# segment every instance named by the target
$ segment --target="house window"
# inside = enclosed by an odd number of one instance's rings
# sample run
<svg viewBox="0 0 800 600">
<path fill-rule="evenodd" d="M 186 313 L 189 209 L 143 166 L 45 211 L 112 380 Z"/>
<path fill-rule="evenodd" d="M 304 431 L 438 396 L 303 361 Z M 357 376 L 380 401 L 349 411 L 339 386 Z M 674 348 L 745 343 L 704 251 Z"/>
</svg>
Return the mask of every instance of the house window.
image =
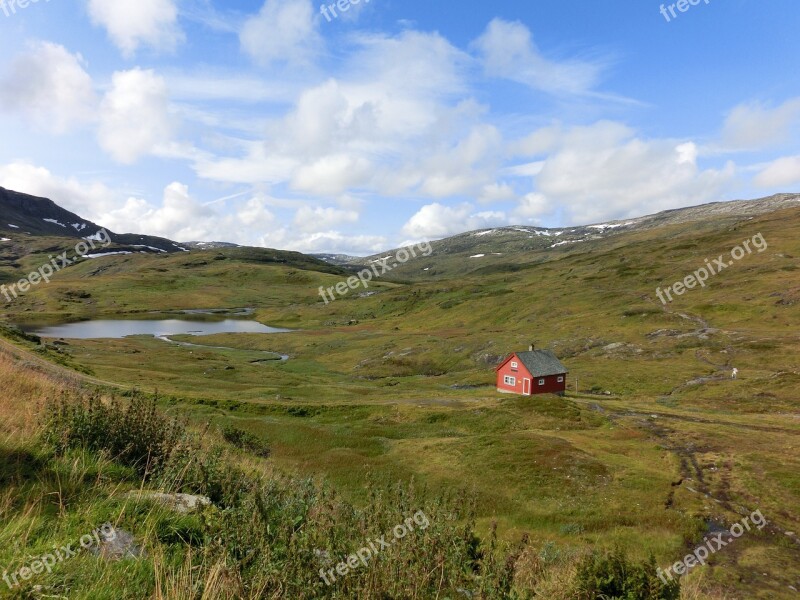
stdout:
<svg viewBox="0 0 800 600">
<path fill-rule="evenodd" d="M 564 378 L 563 376 L 559 376 L 557 381 L 559 382 L 557 383 L 562 383 L 564 382 Z"/>
<path fill-rule="evenodd" d="M 545 379 L 539 379 L 539 386 L 541 386 L 545 385 Z"/>
<path fill-rule="evenodd" d="M 511 369 L 515 371 L 518 370 L 518 363 L 516 362 L 511 362 Z"/>
<path fill-rule="evenodd" d="M 510 386 L 515 386 L 516 384 L 516 378 L 511 376 L 505 376 L 504 379 L 504 384 Z"/>
</svg>

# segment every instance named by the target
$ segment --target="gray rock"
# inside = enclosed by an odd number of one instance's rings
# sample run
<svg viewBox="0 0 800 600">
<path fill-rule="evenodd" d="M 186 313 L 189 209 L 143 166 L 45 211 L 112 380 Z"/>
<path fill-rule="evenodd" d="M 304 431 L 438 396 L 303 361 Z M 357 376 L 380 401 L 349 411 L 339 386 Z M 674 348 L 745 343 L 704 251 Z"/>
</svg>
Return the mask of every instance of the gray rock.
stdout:
<svg viewBox="0 0 800 600">
<path fill-rule="evenodd" d="M 122 529 L 114 527 L 109 524 L 105 524 L 103 528 L 109 530 L 111 533 L 103 535 L 99 545 L 91 547 L 92 553 L 103 558 L 110 560 L 120 560 L 130 558 L 137 558 L 146 556 L 144 549 L 136 542 L 133 534 Z"/>
<path fill-rule="evenodd" d="M 133 498 L 137 500 L 149 500 L 160 504 L 179 514 L 187 514 L 195 511 L 203 507 L 211 505 L 211 501 L 208 497 L 196 495 L 178 493 L 174 494 L 170 494 L 158 492 L 142 491 L 137 491 L 128 492 L 125 497 Z"/>
</svg>

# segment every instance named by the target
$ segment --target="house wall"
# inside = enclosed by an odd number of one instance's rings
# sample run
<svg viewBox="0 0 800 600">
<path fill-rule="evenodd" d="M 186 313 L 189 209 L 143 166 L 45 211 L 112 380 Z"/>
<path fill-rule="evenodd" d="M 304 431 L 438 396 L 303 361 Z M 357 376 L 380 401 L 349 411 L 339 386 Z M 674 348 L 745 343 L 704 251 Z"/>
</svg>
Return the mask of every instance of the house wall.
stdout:
<svg viewBox="0 0 800 600">
<path fill-rule="evenodd" d="M 533 387 L 533 379 L 528 371 L 517 357 L 514 356 L 504 364 L 501 367 L 497 372 L 497 385 L 498 391 L 521 394 L 523 393 L 523 378 L 531 379 L 531 384 Z M 511 386 L 504 384 L 505 376 L 510 376 L 515 378 L 515 385 Z M 518 367 L 516 370 L 511 367 L 512 362 L 518 362 Z"/>
<path fill-rule="evenodd" d="M 564 375 L 554 375 L 542 378 L 537 378 L 533 381 L 532 394 L 553 393 L 562 393 L 566 391 L 567 375 L 563 374 Z M 540 386 L 539 383 L 540 379 L 544 379 L 545 384 Z M 558 380 L 559 377 L 563 378 L 563 381 L 559 383 Z"/>
</svg>

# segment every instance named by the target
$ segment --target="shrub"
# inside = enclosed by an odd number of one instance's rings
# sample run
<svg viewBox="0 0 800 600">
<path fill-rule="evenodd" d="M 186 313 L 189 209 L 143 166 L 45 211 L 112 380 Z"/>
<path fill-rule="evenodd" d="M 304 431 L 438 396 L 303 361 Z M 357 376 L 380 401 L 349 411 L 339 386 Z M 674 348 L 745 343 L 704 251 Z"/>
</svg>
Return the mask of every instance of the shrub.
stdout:
<svg viewBox="0 0 800 600">
<path fill-rule="evenodd" d="M 253 433 L 231 426 L 226 426 L 222 431 L 223 438 L 232 445 L 240 449 L 264 458 L 268 458 L 271 452 L 267 443 Z"/>
<path fill-rule="evenodd" d="M 678 600 L 680 596 L 680 584 L 677 580 L 665 584 L 657 577 L 657 565 L 652 554 L 648 561 L 633 565 L 619 548 L 609 553 L 594 552 L 586 557 L 579 563 L 576 576 L 577 598 L 581 600 L 595 600 L 599 598 L 606 600 Z"/>
<path fill-rule="evenodd" d="M 43 440 L 58 456 L 73 448 L 80 448 L 107 453 L 111 458 L 124 465 L 136 469 L 137 473 L 147 479 L 166 463 L 175 447 L 186 435 L 184 425 L 164 415 L 157 410 L 155 399 L 149 400 L 137 395 L 123 405 L 115 398 L 104 402 L 98 395 L 76 398 L 63 395 L 49 407 L 44 425 Z"/>
</svg>

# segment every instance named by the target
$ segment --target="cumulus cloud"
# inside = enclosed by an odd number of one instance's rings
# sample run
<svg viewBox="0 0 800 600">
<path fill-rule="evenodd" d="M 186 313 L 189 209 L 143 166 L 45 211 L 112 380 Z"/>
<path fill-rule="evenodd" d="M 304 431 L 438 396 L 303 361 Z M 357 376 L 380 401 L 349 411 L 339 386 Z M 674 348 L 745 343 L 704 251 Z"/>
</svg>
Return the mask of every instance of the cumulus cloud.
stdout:
<svg viewBox="0 0 800 600">
<path fill-rule="evenodd" d="M 133 56 L 141 45 L 148 46 L 154 49 L 172 51 L 185 38 L 177 23 L 178 11 L 176 0 L 88 0 L 87 6 L 89 15 L 93 23 L 104 28 L 113 42 L 126 57 Z"/>
<path fill-rule="evenodd" d="M 547 197 L 542 194 L 536 193 L 530 193 L 521 198 L 513 213 L 514 218 L 519 219 L 521 222 L 538 224 L 544 216 L 548 215 L 553 213 L 555 208 L 552 203 Z"/>
<path fill-rule="evenodd" d="M 338 225 L 345 223 L 354 223 L 358 221 L 359 217 L 359 213 L 354 210 L 345 210 L 328 207 L 328 208 L 304 206 L 297 211 L 294 221 L 294 226 L 305 232 L 310 232 L 324 230 L 329 230 Z"/>
<path fill-rule="evenodd" d="M 479 201 L 483 203 L 491 203 L 501 201 L 514 199 L 516 195 L 513 188 L 509 184 L 495 182 L 484 185 L 479 194 Z"/>
<path fill-rule="evenodd" d="M 48 42 L 32 43 L 27 52 L 14 58 L 11 62 L 9 71 L 0 82 L 0 105 L 3 109 L 20 113 L 38 128 L 52 133 L 63 134 L 76 126 L 92 121 L 96 105 L 96 98 L 91 77 L 85 70 L 86 63 L 80 54 L 72 54 L 61 45 Z"/>
<path fill-rule="evenodd" d="M 386 237 L 378 235 L 351 235 L 333 229 L 338 225 L 355 223 L 359 216 L 356 210 L 305 206 L 301 204 L 295 215 L 295 226 L 285 228 L 277 215 L 269 209 L 273 206 L 297 207 L 299 202 L 275 198 L 263 193 L 241 193 L 221 199 L 226 202 L 205 203 L 192 195 L 189 186 L 180 182 L 173 182 L 166 186 L 159 201 L 126 195 L 103 184 L 83 182 L 74 177 L 65 178 L 57 176 L 47 169 L 23 160 L 0 166 L 0 187 L 51 199 L 61 206 L 115 232 L 155 235 L 183 242 L 198 240 L 205 241 L 227 241 L 242 244 L 310 252 L 330 252 L 368 255 L 381 251 L 392 244 Z M 358 204 L 353 199 L 343 198 L 344 204 Z"/>
<path fill-rule="evenodd" d="M 530 30 L 521 22 L 512 22 L 497 18 L 492 20 L 485 31 L 473 44 L 481 58 L 486 73 L 491 76 L 513 80 L 537 90 L 555 94 L 584 94 L 592 90 L 598 83 L 603 67 L 602 63 L 573 59 L 559 61 L 546 58 L 535 44 Z"/>
<path fill-rule="evenodd" d="M 350 235 L 335 231 L 326 231 L 300 235 L 295 231 L 285 228 L 275 230 L 264 236 L 259 241 L 259 245 L 265 247 L 281 248 L 306 253 L 338 253 L 356 255 L 371 255 L 385 250 L 390 244 L 386 237 L 375 235 Z"/>
<path fill-rule="evenodd" d="M 720 169 L 700 169 L 697 163 L 698 151 L 694 143 L 663 139 L 646 140 L 638 137 L 633 129 L 616 122 L 602 121 L 590 126 L 573 128 L 566 131 L 558 142 L 554 151 L 546 157 L 540 173 L 535 177 L 536 191 L 561 208 L 572 222 L 582 223 L 644 215 L 671 208 L 687 206 L 718 199 L 718 195 L 730 184 L 735 174 L 735 167 L 730 163 Z"/>
<path fill-rule="evenodd" d="M 723 128 L 722 137 L 722 143 L 729 148 L 746 150 L 761 149 L 782 144 L 791 138 L 800 125 L 800 98 L 793 98 L 776 107 L 770 107 L 762 103 L 755 103 L 743 104 L 736 107 L 727 115 Z"/>
<path fill-rule="evenodd" d="M 472 205 L 467 203 L 456 206 L 448 206 L 438 203 L 434 203 L 421 208 L 404 226 L 402 232 L 409 237 L 415 239 L 434 239 L 441 238 L 466 231 L 491 227 L 508 224 L 508 219 L 505 213 L 497 211 L 479 212 L 475 213 Z"/>
<path fill-rule="evenodd" d="M 330 79 L 304 90 L 288 114 L 269 123 L 263 148 L 244 142 L 239 156 L 198 160 L 196 166 L 199 175 L 228 182 L 243 177 L 249 182 L 286 183 L 295 191 L 328 197 L 356 188 L 391 196 L 411 193 L 437 198 L 464 193 L 477 193 L 493 182 L 492 169 L 502 150 L 502 135 L 493 127 L 479 123 L 484 109 L 471 101 L 452 102 L 467 91 L 463 72 L 467 57 L 440 35 L 406 31 L 396 36 L 364 35 L 355 38 L 357 49 L 349 59 L 343 77 Z"/>
<path fill-rule="evenodd" d="M 338 154 L 321 157 L 311 164 L 301 166 L 294 172 L 291 183 L 294 189 L 313 193 L 320 195 L 333 195 L 342 193 L 365 182 L 370 172 L 370 164 L 365 158 L 344 154 Z"/>
<path fill-rule="evenodd" d="M 83 183 L 74 177 L 64 178 L 57 176 L 47 169 L 25 161 L 17 161 L 0 166 L 0 187 L 40 197 L 50 198 L 62 207 L 83 217 L 93 221 L 107 210 L 112 210 L 119 198 L 107 185 L 99 183 Z"/>
<path fill-rule="evenodd" d="M 167 144 L 170 139 L 172 127 L 168 111 L 168 100 L 166 84 L 163 79 L 150 70 L 142 70 L 137 68 L 129 71 L 116 72 L 113 76 L 111 89 L 107 92 L 101 104 L 98 140 L 100 144 L 116 161 L 127 164 L 135 162 L 138 158 L 155 150 L 158 146 Z"/>
<path fill-rule="evenodd" d="M 760 171 L 755 178 L 754 182 L 760 187 L 769 188 L 797 185 L 800 184 L 800 156 L 790 156 L 788 157 L 783 157 L 774 161 Z"/>
<path fill-rule="evenodd" d="M 314 9 L 310 0 L 266 0 L 259 13 L 246 21 L 240 33 L 240 43 L 243 51 L 259 65 L 268 66 L 274 63 L 303 64 L 311 63 L 316 55 L 322 47 L 322 38 L 319 33 Z"/>
</svg>

